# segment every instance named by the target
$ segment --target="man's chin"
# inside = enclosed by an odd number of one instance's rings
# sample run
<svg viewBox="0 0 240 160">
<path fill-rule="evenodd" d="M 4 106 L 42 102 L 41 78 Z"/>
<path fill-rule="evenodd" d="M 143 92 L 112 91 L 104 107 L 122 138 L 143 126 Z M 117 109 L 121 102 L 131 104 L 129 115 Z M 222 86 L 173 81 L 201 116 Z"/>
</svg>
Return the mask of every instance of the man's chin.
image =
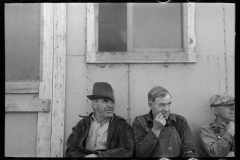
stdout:
<svg viewBox="0 0 240 160">
<path fill-rule="evenodd" d="M 170 114 L 166 114 L 165 116 L 164 114 L 164 118 L 167 120 Z"/>
<path fill-rule="evenodd" d="M 106 112 L 106 116 L 111 117 L 113 116 L 113 112 Z"/>
</svg>

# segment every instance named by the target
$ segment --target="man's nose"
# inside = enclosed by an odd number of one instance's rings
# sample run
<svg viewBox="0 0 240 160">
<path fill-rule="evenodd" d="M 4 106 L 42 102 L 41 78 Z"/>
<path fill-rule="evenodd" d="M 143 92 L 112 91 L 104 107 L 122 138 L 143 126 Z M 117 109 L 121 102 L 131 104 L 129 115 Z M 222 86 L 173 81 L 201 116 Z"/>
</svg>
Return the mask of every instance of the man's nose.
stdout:
<svg viewBox="0 0 240 160">
<path fill-rule="evenodd" d="M 231 110 L 235 110 L 235 105 L 230 108 Z"/>
<path fill-rule="evenodd" d="M 107 106 L 112 107 L 114 107 L 114 103 L 113 102 L 109 102 L 107 105 Z"/>
<path fill-rule="evenodd" d="M 169 106 L 167 105 L 165 105 L 164 110 L 167 111 L 169 110 Z"/>
<path fill-rule="evenodd" d="M 228 106 L 231 110 L 235 110 L 235 104 L 231 105 L 228 105 Z"/>
</svg>

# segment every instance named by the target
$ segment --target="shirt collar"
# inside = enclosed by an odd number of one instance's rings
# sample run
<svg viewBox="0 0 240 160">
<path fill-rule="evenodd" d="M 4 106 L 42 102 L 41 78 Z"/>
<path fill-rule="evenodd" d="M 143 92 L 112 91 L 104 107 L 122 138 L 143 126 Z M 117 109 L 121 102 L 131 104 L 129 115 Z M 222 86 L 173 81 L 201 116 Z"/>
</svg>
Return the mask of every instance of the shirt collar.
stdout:
<svg viewBox="0 0 240 160">
<path fill-rule="evenodd" d="M 94 113 L 93 113 L 90 118 L 90 123 L 94 122 L 92 121 L 97 121 L 98 122 L 96 118 Z M 113 115 L 110 119 L 110 123 L 114 118 L 114 113 Z"/>
<path fill-rule="evenodd" d="M 172 121 L 176 122 L 176 116 L 171 113 L 170 114 L 167 120 L 167 124 L 171 123 Z M 153 122 L 153 119 L 152 110 L 150 110 L 147 117 L 147 122 Z"/>
<path fill-rule="evenodd" d="M 226 125 L 222 124 L 223 125 L 219 125 L 216 119 L 215 119 L 211 126 L 212 127 L 220 127 L 221 129 L 225 129 L 226 127 Z"/>
</svg>

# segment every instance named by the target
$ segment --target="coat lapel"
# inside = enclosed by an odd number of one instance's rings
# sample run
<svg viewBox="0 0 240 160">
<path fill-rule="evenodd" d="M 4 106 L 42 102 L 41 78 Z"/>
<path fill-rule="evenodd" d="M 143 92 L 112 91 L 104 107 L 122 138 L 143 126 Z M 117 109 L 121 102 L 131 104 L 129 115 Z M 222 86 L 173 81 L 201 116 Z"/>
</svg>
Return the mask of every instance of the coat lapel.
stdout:
<svg viewBox="0 0 240 160">
<path fill-rule="evenodd" d="M 111 139 L 113 135 L 113 131 L 114 133 L 116 126 L 117 128 L 118 119 L 116 115 L 114 115 L 114 117 L 112 121 L 110 121 L 108 131 L 108 135 L 107 139 L 106 148 L 109 148 L 109 144 Z"/>
</svg>

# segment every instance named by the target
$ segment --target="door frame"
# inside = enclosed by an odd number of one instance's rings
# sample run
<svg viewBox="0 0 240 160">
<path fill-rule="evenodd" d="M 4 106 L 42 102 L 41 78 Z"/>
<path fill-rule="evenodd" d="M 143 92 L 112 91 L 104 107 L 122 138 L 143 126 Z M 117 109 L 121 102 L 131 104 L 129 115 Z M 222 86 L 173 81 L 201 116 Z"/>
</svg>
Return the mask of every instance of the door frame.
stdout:
<svg viewBox="0 0 240 160">
<path fill-rule="evenodd" d="M 40 52 L 41 78 L 40 82 L 5 82 L 5 112 L 38 112 L 37 132 L 37 136 L 36 157 L 63 157 L 64 132 L 65 94 L 66 65 L 66 3 L 41 3 L 40 20 Z M 39 94 L 37 99 L 12 99 L 7 94 L 23 94 L 28 93 Z"/>
</svg>

